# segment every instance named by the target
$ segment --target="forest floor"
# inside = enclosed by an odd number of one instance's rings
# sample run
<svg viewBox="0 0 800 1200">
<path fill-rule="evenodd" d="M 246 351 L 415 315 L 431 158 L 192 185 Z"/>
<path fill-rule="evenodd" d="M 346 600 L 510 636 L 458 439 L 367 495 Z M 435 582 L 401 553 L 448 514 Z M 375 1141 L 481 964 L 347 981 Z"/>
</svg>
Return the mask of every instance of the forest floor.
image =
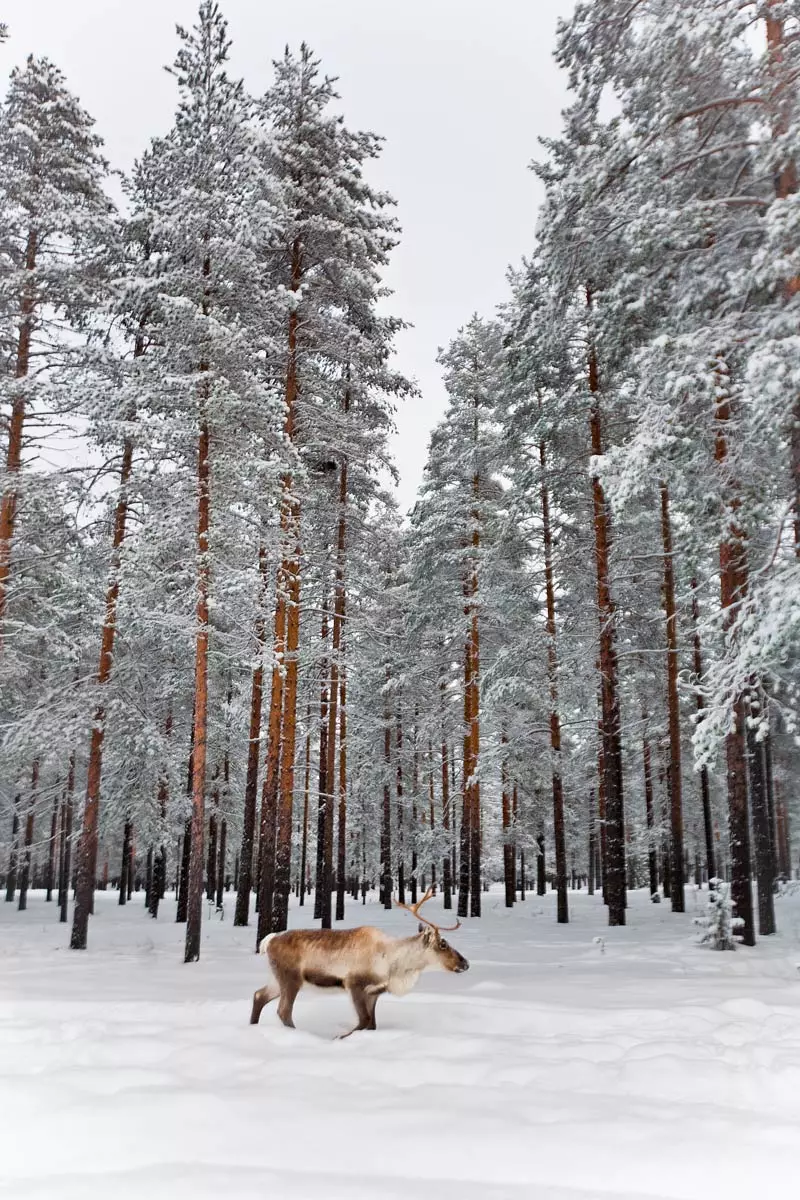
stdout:
<svg viewBox="0 0 800 1200">
<path fill-rule="evenodd" d="M 33 892 L 27 913 L 0 904 L 0 1195 L 20 1200 L 220 1200 L 397 1200 L 416 1194 L 451 1200 L 694 1200 L 717 1195 L 747 1200 L 796 1186 L 800 1133 L 800 894 L 778 899 L 779 934 L 750 950 L 718 953 L 698 947 L 692 920 L 706 900 L 691 888 L 684 917 L 633 892 L 626 928 L 607 929 L 601 899 L 571 892 L 571 925 L 556 926 L 554 896 L 533 897 L 508 913 L 498 892 L 484 896 L 484 919 L 466 923 L 451 940 L 472 962 L 468 975 L 425 974 L 409 997 L 380 999 L 377 1031 L 335 1041 L 353 1023 L 347 997 L 305 991 L 295 1006 L 296 1032 L 281 1027 L 272 1004 L 257 1028 L 248 1025 L 252 992 L 265 981 L 265 960 L 254 955 L 254 930 L 232 927 L 232 895 L 223 920 L 205 919 L 201 962 L 182 964 L 183 927 L 174 923 L 174 902 L 166 901 L 157 922 L 146 916 L 141 893 L 122 909 L 113 893 L 99 894 L 87 952 L 73 953 L 54 906 Z M 375 923 L 401 935 L 412 932 L 410 916 L 372 904 L 349 906 L 347 924 Z M 292 910 L 292 924 L 310 924 L 310 908 Z"/>
</svg>

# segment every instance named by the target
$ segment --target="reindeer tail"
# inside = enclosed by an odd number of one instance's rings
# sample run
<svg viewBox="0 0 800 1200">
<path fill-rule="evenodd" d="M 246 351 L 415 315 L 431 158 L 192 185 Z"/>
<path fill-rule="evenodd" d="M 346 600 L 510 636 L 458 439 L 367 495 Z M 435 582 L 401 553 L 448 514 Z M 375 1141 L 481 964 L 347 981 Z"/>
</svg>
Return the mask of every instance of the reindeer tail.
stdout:
<svg viewBox="0 0 800 1200">
<path fill-rule="evenodd" d="M 271 933 L 263 938 L 259 944 L 259 953 L 267 956 L 269 944 L 273 938 L 278 935 L 274 933 Z"/>
</svg>

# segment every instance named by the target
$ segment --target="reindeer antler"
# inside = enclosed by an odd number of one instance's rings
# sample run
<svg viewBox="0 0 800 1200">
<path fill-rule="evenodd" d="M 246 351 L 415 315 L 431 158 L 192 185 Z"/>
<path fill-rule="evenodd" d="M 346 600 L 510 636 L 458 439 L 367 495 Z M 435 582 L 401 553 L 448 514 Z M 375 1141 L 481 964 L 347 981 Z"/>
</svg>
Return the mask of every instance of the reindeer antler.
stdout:
<svg viewBox="0 0 800 1200">
<path fill-rule="evenodd" d="M 407 905 L 397 900 L 394 901 L 395 905 L 411 913 L 416 919 L 434 929 L 438 932 L 443 931 L 454 931 L 461 927 L 461 920 L 457 920 L 456 924 L 452 926 L 440 926 L 428 920 L 420 914 L 419 910 L 434 894 L 433 888 L 430 886 L 421 899 L 415 904 L 411 905 Z"/>
</svg>

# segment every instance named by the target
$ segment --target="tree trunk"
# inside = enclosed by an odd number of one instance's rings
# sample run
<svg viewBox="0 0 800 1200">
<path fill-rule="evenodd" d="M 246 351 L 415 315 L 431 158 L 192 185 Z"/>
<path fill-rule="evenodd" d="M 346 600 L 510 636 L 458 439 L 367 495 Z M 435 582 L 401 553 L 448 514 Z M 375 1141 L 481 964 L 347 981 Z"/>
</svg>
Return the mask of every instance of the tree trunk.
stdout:
<svg viewBox="0 0 800 1200">
<path fill-rule="evenodd" d="M 305 900 L 308 851 L 309 811 L 310 791 L 311 755 L 311 703 L 307 705 L 306 722 L 305 770 L 304 775 L 304 798 L 302 831 L 301 854 L 299 874 L 299 905 L 304 906 Z"/>
<path fill-rule="evenodd" d="M 701 795 L 703 815 L 706 861 L 709 884 L 716 877 L 717 871 L 715 860 L 713 818 L 711 810 L 709 776 L 707 766 L 703 765 L 700 772 Z M 699 627 L 699 610 L 697 598 L 697 582 L 694 577 L 691 582 L 692 594 L 693 642 L 693 668 L 695 679 L 696 708 L 698 715 L 698 721 L 702 719 L 705 703 L 701 688 L 703 673 L 701 646 Z"/>
<path fill-rule="evenodd" d="M 787 62 L 785 51 L 786 37 L 784 22 L 779 10 L 785 6 L 783 0 L 766 0 L 765 17 L 770 84 L 769 104 L 773 140 L 785 142 L 790 131 L 796 87 L 796 75 L 793 61 Z M 795 553 L 800 558 L 800 392 L 796 388 L 792 407 L 789 434 L 791 472 L 794 497 L 794 531 Z M 774 175 L 776 197 L 781 200 L 786 200 L 798 191 L 798 175 L 795 161 L 781 149 L 782 161 L 776 162 Z M 784 288 L 785 301 L 788 305 L 800 291 L 800 274 L 787 279 Z"/>
<path fill-rule="evenodd" d="M 678 646 L 674 559 L 669 503 L 669 492 L 666 483 L 662 482 L 660 488 L 662 541 L 664 558 L 664 584 L 663 593 L 666 622 L 667 664 L 667 697 L 669 740 L 669 758 L 668 769 L 670 804 L 671 844 L 671 904 L 673 912 L 685 912 L 685 896 L 681 756 L 681 739 L 678 685 Z"/>
<path fill-rule="evenodd" d="M 448 750 L 446 738 L 443 737 L 441 745 L 442 787 L 442 822 L 445 833 L 446 850 L 443 861 L 443 886 L 444 894 L 443 905 L 446 910 L 452 910 L 452 897 L 453 881 L 451 869 L 452 865 L 450 851 L 451 809 L 450 786 L 448 762 Z"/>
<path fill-rule="evenodd" d="M 86 795 L 77 858 L 78 880 L 70 944 L 72 949 L 86 949 L 88 937 L 88 921 L 93 905 L 99 826 L 99 809 L 105 729 L 105 707 L 102 698 L 96 707 L 90 741 Z M 120 476 L 120 494 L 116 505 L 111 564 L 105 599 L 105 612 L 96 682 L 98 689 L 103 689 L 107 683 L 111 673 L 117 625 L 117 613 L 121 548 L 125 535 L 128 511 L 127 487 L 132 469 L 133 445 L 131 438 L 126 438 L 123 447 L 123 455 Z"/>
<path fill-rule="evenodd" d="M 131 869 L 131 857 L 132 823 L 129 817 L 126 817 L 123 832 L 123 840 L 121 856 L 119 894 L 118 901 L 119 905 L 126 905 L 128 897 L 129 877 Z"/>
<path fill-rule="evenodd" d="M 66 924 L 68 919 L 68 908 L 71 871 L 74 792 L 76 757 L 74 751 L 70 755 L 65 799 L 64 804 L 65 809 L 62 824 L 62 861 L 59 885 L 59 902 L 60 908 L 59 921 Z"/>
<path fill-rule="evenodd" d="M 403 802 L 404 792 L 402 763 L 403 743 L 403 734 L 401 717 L 398 712 L 396 720 L 396 746 L 397 754 L 396 777 L 396 793 L 398 861 L 398 902 L 403 905 L 406 901 L 405 890 L 405 866 L 404 855 L 405 851 L 404 838 L 404 806 Z"/>
<path fill-rule="evenodd" d="M 737 917 L 743 922 L 742 939 L 745 945 L 755 945 L 755 936 L 750 869 L 750 846 L 748 813 L 745 696 L 739 695 L 733 701 L 733 728 L 726 737 L 727 784 L 731 849 L 732 897 Z M 745 598 L 747 589 L 747 563 L 745 535 L 739 523 L 740 500 L 736 481 L 730 477 L 728 443 L 731 406 L 728 391 L 726 365 L 721 359 L 718 368 L 717 404 L 715 415 L 715 459 L 721 474 L 727 518 L 727 533 L 719 548 L 721 601 L 724 628 L 727 635 L 735 622 L 739 606 Z"/>
<path fill-rule="evenodd" d="M 46 894 L 46 902 L 52 901 L 56 875 L 56 856 L 58 840 L 59 801 L 57 795 L 53 801 L 51 820 L 51 827 L 48 850 L 48 862 L 45 882 Z"/>
<path fill-rule="evenodd" d="M 261 802 L 259 841 L 258 909 L 256 949 L 271 930 L 275 869 L 276 816 L 280 758 L 284 679 L 283 665 L 286 640 L 287 614 L 285 580 L 282 566 L 278 573 L 276 588 L 276 603 L 274 615 L 273 660 L 267 742 L 267 752 Z"/>
<path fill-rule="evenodd" d="M 323 656 L 321 666 L 321 679 L 319 740 L 318 795 L 314 920 L 321 920 L 323 909 L 323 882 L 325 839 L 325 820 L 327 808 L 328 718 L 327 720 L 328 707 L 329 663 L 327 649 L 329 635 L 328 604 L 327 592 L 323 592 L 321 637 L 323 646 Z"/>
<path fill-rule="evenodd" d="M 195 651 L 194 740 L 191 828 L 185 955 L 185 963 L 198 961 L 200 956 L 203 890 L 203 850 L 208 722 L 208 666 L 210 565 L 208 556 L 210 516 L 210 436 L 208 422 L 204 419 L 201 424 L 198 446 L 198 514 L 197 537 L 198 564 Z"/>
<path fill-rule="evenodd" d="M 595 801 L 594 792 L 590 790 L 589 797 L 589 826 L 588 849 L 588 895 L 594 896 L 595 890 L 596 838 L 595 809 Z"/>
<path fill-rule="evenodd" d="M 27 895 L 30 882 L 31 870 L 31 860 L 39 774 L 39 762 L 38 758 L 33 762 L 31 785 L 31 793 L 27 811 L 25 827 L 23 862 L 20 880 L 20 885 L 18 905 L 18 911 L 24 911 L 27 907 Z"/>
<path fill-rule="evenodd" d="M 220 822 L 216 885 L 215 906 L 218 912 L 222 912 L 225 887 L 225 871 L 227 848 L 227 820 L 223 817 Z"/>
<path fill-rule="evenodd" d="M 207 901 L 213 902 L 215 896 L 217 865 L 217 830 L 218 826 L 217 813 L 219 801 L 218 793 L 215 789 L 213 796 L 213 810 L 209 818 L 206 869 L 206 884 L 205 891 Z"/>
<path fill-rule="evenodd" d="M 283 684 L 280 729 L 280 754 L 277 775 L 274 874 L 274 895 L 271 899 L 270 928 L 273 932 L 285 930 L 288 918 L 288 900 L 291 882 L 291 852 L 296 733 L 301 576 L 300 557 L 301 512 L 291 472 L 287 471 L 282 478 L 281 523 L 283 554 L 280 576 L 285 594 L 285 651 L 283 659 L 284 680 Z M 291 445 L 295 438 L 296 406 L 299 394 L 297 348 L 299 314 L 294 306 L 289 314 L 285 392 L 285 413 L 284 434 Z M 297 236 L 292 243 L 290 289 L 294 294 L 300 289 L 303 277 L 301 240 Z"/>
<path fill-rule="evenodd" d="M 339 738 L 339 794 L 338 817 L 337 870 L 337 893 L 335 919 L 339 921 L 344 920 L 345 913 L 347 798 L 346 718 L 346 678 L 342 671 L 340 683 Z"/>
<path fill-rule="evenodd" d="M 252 674 L 248 752 L 241 845 L 240 849 L 236 904 L 233 925 L 239 927 L 248 926 L 250 897 L 253 884 L 253 863 L 261 738 L 261 723 L 263 700 L 264 663 L 263 658 L 266 635 L 266 622 L 264 612 L 265 593 L 268 579 L 268 570 L 266 548 L 262 545 L 259 549 L 260 590 L 255 628 L 255 637 L 257 662 Z"/>
<path fill-rule="evenodd" d="M 540 831 L 536 838 L 537 846 L 537 895 L 543 896 L 546 895 L 546 872 L 545 849 L 545 839 L 544 832 Z"/>
<path fill-rule="evenodd" d="M 20 806 L 21 797 L 19 793 L 14 796 L 12 824 L 11 843 L 8 872 L 6 882 L 6 890 L 5 901 L 9 903 L 14 901 L 16 892 L 19 856 Z"/>
<path fill-rule="evenodd" d="M 645 728 L 643 742 L 644 786 L 647 830 L 648 836 L 648 857 L 649 887 L 651 897 L 658 897 L 658 859 L 654 828 L 654 807 L 651 752 L 649 739 Z M 643 722 L 647 720 L 646 714 L 643 714 Z"/>
<path fill-rule="evenodd" d="M 594 473 L 592 480 L 600 653 L 601 698 L 605 801 L 606 859 L 605 895 L 610 926 L 625 925 L 626 891 L 625 866 L 625 834 L 620 709 L 618 685 L 618 666 L 615 639 L 615 609 L 610 590 L 610 522 L 604 489 L 599 476 Z M 596 352 L 592 344 L 589 353 L 589 388 L 591 395 L 590 424 L 591 452 L 597 462 L 603 454 L 600 405 L 601 390 Z M 587 291 L 587 303 L 591 307 L 591 293 Z"/>
<path fill-rule="evenodd" d="M 757 885 L 758 917 L 759 933 L 762 937 L 776 933 L 773 887 L 776 874 L 770 832 L 763 743 L 757 740 L 755 728 L 748 727 L 747 734 L 748 761 Z"/>
<path fill-rule="evenodd" d="M 547 468 L 545 442 L 540 443 L 541 493 L 547 617 L 547 652 L 550 707 L 550 735 L 555 857 L 556 861 L 557 923 L 569 923 L 563 787 L 561 763 L 561 734 L 558 689 L 558 660 L 556 642 L 555 590 L 554 581 L 552 533 L 550 519 L 550 500 L 546 472 Z"/>
<path fill-rule="evenodd" d="M 385 909 L 391 909 L 393 885 L 392 872 L 391 806 L 391 714 L 387 701 L 387 707 L 384 712 L 384 772 L 383 805 L 381 836 L 381 869 L 382 901 Z M 387 685 L 389 681 L 389 674 L 387 669 Z"/>
<path fill-rule="evenodd" d="M 504 731 L 501 736 L 501 789 L 503 844 L 504 885 L 505 897 L 505 904 L 506 908 L 512 908 L 516 900 L 515 877 L 515 869 L 516 851 L 513 838 L 513 831 L 511 815 L 511 799 L 506 758 L 507 737 Z"/>
<path fill-rule="evenodd" d="M 0 650 L 7 605 L 7 592 L 11 563 L 11 546 L 14 533 L 17 509 L 17 478 L 21 467 L 23 430 L 26 412 L 24 392 L 17 392 L 13 397 L 11 414 L 8 426 L 8 441 L 6 463 L 6 487 L 0 505 Z M 30 360 L 31 345 L 36 306 L 36 299 L 32 273 L 36 266 L 38 231 L 33 228 L 28 231 L 25 260 L 25 271 L 30 273 L 28 282 L 23 283 L 20 305 L 20 322 L 16 348 L 15 379 L 22 379 L 28 375 Z"/>
</svg>

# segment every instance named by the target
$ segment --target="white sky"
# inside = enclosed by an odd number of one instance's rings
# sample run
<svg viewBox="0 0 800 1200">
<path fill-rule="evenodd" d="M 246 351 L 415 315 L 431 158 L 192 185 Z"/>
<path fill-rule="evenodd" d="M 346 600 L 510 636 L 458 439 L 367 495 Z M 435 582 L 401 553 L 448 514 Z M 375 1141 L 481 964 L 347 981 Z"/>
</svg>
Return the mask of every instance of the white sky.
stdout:
<svg viewBox="0 0 800 1200">
<path fill-rule="evenodd" d="M 532 247 L 539 188 L 526 164 L 539 153 L 537 138 L 558 133 L 565 96 L 564 80 L 552 59 L 556 20 L 571 13 L 575 0 L 282 0 L 221 0 L 233 40 L 232 73 L 243 75 L 251 92 L 258 94 L 270 83 L 272 59 L 305 38 L 321 59 L 326 73 L 338 76 L 342 110 L 351 127 L 372 129 L 386 138 L 385 153 L 370 178 L 395 196 L 403 235 L 387 280 L 396 293 L 392 311 L 415 325 L 398 339 L 398 366 L 418 381 L 423 395 L 401 407 L 394 449 L 401 478 L 399 497 L 403 510 L 412 505 L 424 464 L 430 431 L 446 404 L 435 354 L 475 310 L 486 316 L 506 296 L 505 271 Z M 126 170 L 152 137 L 169 128 L 176 98 L 173 81 L 161 68 L 175 57 L 175 23 L 193 24 L 197 0 L 0 0 L 0 18 L 9 24 L 10 40 L 0 51 L 4 75 L 31 52 L 52 57 L 95 119 L 112 166 Z"/>
</svg>

